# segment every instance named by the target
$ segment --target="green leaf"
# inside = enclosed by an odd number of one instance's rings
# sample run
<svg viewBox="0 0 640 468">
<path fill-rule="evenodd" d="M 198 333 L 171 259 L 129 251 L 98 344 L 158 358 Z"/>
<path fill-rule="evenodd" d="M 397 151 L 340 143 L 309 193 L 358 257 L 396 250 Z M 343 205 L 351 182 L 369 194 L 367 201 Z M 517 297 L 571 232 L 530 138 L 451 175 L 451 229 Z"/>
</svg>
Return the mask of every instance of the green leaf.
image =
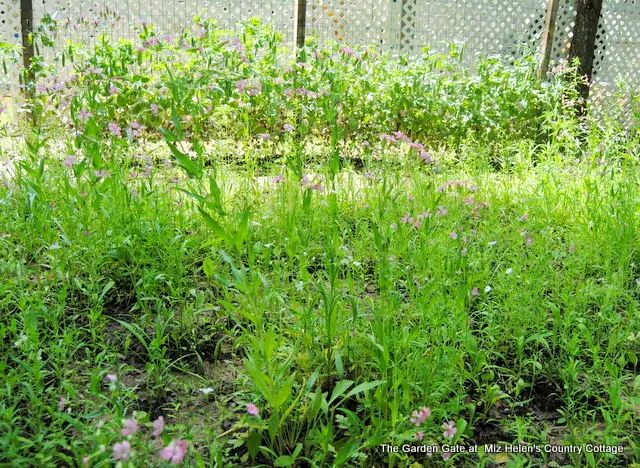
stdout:
<svg viewBox="0 0 640 468">
<path fill-rule="evenodd" d="M 377 387 L 387 382 L 385 381 L 373 381 L 371 382 L 367 382 L 360 384 L 354 388 L 348 393 L 344 396 L 347 398 L 372 389 Z"/>
<path fill-rule="evenodd" d="M 283 383 L 282 386 L 276 395 L 274 399 L 273 404 L 275 408 L 280 408 L 284 404 L 291 394 L 293 387 L 293 376 Z"/>
<path fill-rule="evenodd" d="M 215 274 L 215 266 L 214 262 L 209 258 L 206 258 L 203 262 L 203 271 L 208 278 L 212 278 Z"/>
<path fill-rule="evenodd" d="M 285 467 L 290 466 L 294 463 L 294 459 L 290 456 L 286 456 L 285 455 L 278 457 L 274 462 L 274 466 L 279 467 Z"/>
<path fill-rule="evenodd" d="M 177 161 L 180 167 L 184 169 L 188 176 L 191 178 L 201 179 L 203 175 L 203 169 L 195 162 L 189 158 L 189 156 L 179 150 L 174 142 L 166 140 L 166 142 L 170 149 L 173 155 Z"/>
<path fill-rule="evenodd" d="M 259 432 L 255 430 L 249 431 L 246 441 L 246 445 L 250 456 L 252 461 L 258 453 L 261 442 L 261 436 Z"/>
<path fill-rule="evenodd" d="M 333 466 L 339 466 L 345 463 L 350 456 L 358 449 L 359 445 L 357 442 L 348 442 L 344 444 L 340 450 L 339 450 L 333 463 Z"/>
<path fill-rule="evenodd" d="M 335 350 L 334 355 L 334 360 L 336 368 L 336 372 L 339 378 L 343 378 L 344 376 L 344 371 L 342 359 L 339 350 Z"/>
<path fill-rule="evenodd" d="M 352 386 L 354 382 L 350 380 L 342 380 L 337 383 L 333 391 L 328 403 L 330 404 L 338 398 Z"/>
<path fill-rule="evenodd" d="M 222 238 L 224 241 L 230 245 L 233 245 L 233 240 L 231 236 L 224 230 L 220 224 L 216 221 L 203 209 L 199 207 L 198 209 L 205 221 L 207 225 L 217 236 Z"/>
</svg>

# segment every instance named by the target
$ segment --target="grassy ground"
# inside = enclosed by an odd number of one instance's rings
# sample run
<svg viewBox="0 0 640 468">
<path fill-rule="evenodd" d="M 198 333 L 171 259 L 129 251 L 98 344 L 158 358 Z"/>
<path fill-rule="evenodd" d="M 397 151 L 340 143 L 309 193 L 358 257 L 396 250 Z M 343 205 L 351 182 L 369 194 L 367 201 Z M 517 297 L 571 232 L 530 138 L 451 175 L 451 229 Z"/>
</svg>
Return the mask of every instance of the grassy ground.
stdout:
<svg viewBox="0 0 640 468">
<path fill-rule="evenodd" d="M 36 119 L 29 126 L 4 116 L 0 197 L 0 464 L 8 466 L 367 466 L 629 466 L 639 461 L 640 381 L 637 368 L 640 351 L 640 202 L 637 133 L 621 131 L 614 121 L 582 119 L 575 115 L 571 81 L 534 82 L 531 63 L 506 65 L 490 60 L 478 68 L 479 78 L 440 64 L 441 57 L 385 69 L 385 59 L 342 48 L 332 56 L 316 51 L 313 68 L 298 63 L 296 71 L 282 71 L 249 56 L 250 38 L 225 49 L 204 32 L 199 56 L 230 67 L 203 81 L 192 72 L 214 73 L 201 62 L 175 61 L 163 76 L 161 62 L 176 51 L 153 43 L 137 63 L 133 47 L 105 43 L 88 57 L 105 63 L 83 63 L 74 82 L 37 91 L 30 104 Z M 277 87 L 292 74 L 292 90 L 307 80 L 299 98 Z M 254 81 L 235 83 L 236 61 Z"/>
</svg>

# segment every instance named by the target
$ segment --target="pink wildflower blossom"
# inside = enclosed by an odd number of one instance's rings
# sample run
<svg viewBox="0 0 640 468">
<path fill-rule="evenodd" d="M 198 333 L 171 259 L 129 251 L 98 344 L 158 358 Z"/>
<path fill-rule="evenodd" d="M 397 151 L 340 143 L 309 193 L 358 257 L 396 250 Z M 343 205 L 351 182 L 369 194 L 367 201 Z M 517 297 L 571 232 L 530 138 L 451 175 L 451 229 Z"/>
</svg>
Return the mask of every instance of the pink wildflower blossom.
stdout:
<svg viewBox="0 0 640 468">
<path fill-rule="evenodd" d="M 64 397 L 61 397 L 58 401 L 57 407 L 58 405 L 58 410 L 62 412 L 63 411 L 65 410 L 66 404 L 68 400 Z"/>
<path fill-rule="evenodd" d="M 420 154 L 420 158 L 426 163 L 429 164 L 433 162 L 433 160 L 428 152 L 424 151 L 423 150 Z"/>
<path fill-rule="evenodd" d="M 391 135 L 385 134 L 381 134 L 380 137 L 381 140 L 385 140 L 391 142 L 391 143 L 395 143 L 397 142 L 396 138 Z"/>
<path fill-rule="evenodd" d="M 164 424 L 165 424 L 163 416 L 160 416 L 152 423 L 153 425 L 152 437 L 157 437 L 163 432 L 164 428 Z"/>
<path fill-rule="evenodd" d="M 126 463 L 129 459 L 131 450 L 131 444 L 127 441 L 123 441 L 120 443 L 116 443 L 113 447 L 112 452 L 114 460 L 119 460 Z"/>
<path fill-rule="evenodd" d="M 124 421 L 123 426 L 124 424 L 124 427 L 121 431 L 121 435 L 124 436 L 133 434 L 137 432 L 138 432 L 139 428 L 138 423 L 136 419 L 129 419 Z"/>
<path fill-rule="evenodd" d="M 259 415 L 259 411 L 258 407 L 254 404 L 253 403 L 249 403 L 247 404 L 246 405 L 247 413 L 250 415 L 254 416 L 258 416 Z"/>
<path fill-rule="evenodd" d="M 445 429 L 444 433 L 443 431 L 443 437 L 448 438 L 452 439 L 457 432 L 457 428 L 455 426 L 455 422 L 451 421 L 442 424 L 443 429 Z"/>
<path fill-rule="evenodd" d="M 75 164 L 77 163 L 77 158 L 74 156 L 69 155 L 69 156 L 66 157 L 64 165 L 68 168 L 70 168 Z"/>
<path fill-rule="evenodd" d="M 116 123 L 114 122 L 110 122 L 108 126 L 109 130 L 111 134 L 117 137 L 121 137 L 122 135 L 121 127 Z"/>
<path fill-rule="evenodd" d="M 412 413 L 413 418 L 410 418 L 410 422 L 411 422 L 417 426 L 419 426 L 425 422 L 427 418 L 431 415 L 431 411 L 429 407 L 424 407 L 419 410 Z"/>
<path fill-rule="evenodd" d="M 185 456 L 187 451 L 188 445 L 187 441 L 175 440 L 174 438 L 168 446 L 159 451 L 159 456 L 164 460 L 170 461 L 173 464 L 177 464 L 181 463 Z"/>
<path fill-rule="evenodd" d="M 78 119 L 81 121 L 86 122 L 89 118 L 93 116 L 93 114 L 92 113 L 85 110 L 86 109 L 81 109 L 78 113 Z"/>
</svg>

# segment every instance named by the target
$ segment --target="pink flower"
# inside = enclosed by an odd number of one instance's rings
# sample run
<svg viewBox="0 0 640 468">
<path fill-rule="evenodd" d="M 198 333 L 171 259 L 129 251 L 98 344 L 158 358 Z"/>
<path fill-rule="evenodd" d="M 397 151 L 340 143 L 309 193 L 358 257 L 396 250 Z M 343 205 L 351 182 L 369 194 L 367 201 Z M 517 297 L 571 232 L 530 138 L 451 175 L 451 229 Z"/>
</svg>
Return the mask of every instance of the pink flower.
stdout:
<svg viewBox="0 0 640 468">
<path fill-rule="evenodd" d="M 68 401 L 65 397 L 61 397 L 58 402 L 57 406 L 58 406 L 59 411 L 64 411 L 67 401 Z"/>
<path fill-rule="evenodd" d="M 416 220 L 413 224 L 415 228 L 418 228 L 422 226 L 423 222 L 419 220 Z"/>
<path fill-rule="evenodd" d="M 392 132 L 393 136 L 398 140 L 403 140 L 401 141 L 409 142 L 409 139 L 407 135 L 400 131 L 396 131 Z"/>
<path fill-rule="evenodd" d="M 121 137 L 122 135 L 121 129 L 119 125 L 118 124 L 114 122 L 110 122 L 108 126 L 109 130 L 111 134 L 117 137 Z"/>
<path fill-rule="evenodd" d="M 418 215 L 417 218 L 420 219 L 426 219 L 430 217 L 430 213 L 428 211 L 424 211 Z"/>
<path fill-rule="evenodd" d="M 188 445 L 187 441 L 175 440 L 174 438 L 168 446 L 159 451 L 159 456 L 164 460 L 171 461 L 172 464 L 179 464 L 183 460 L 185 455 L 187 451 Z"/>
<path fill-rule="evenodd" d="M 397 223 L 392 223 L 390 226 L 391 229 L 396 230 L 397 228 Z"/>
<path fill-rule="evenodd" d="M 415 199 L 410 193 L 407 197 L 408 201 L 414 201 Z"/>
<path fill-rule="evenodd" d="M 138 423 L 136 419 L 129 419 L 124 421 L 123 426 L 124 424 L 124 427 L 121 431 L 121 435 L 124 436 L 133 434 L 137 432 L 138 432 L 139 428 Z"/>
<path fill-rule="evenodd" d="M 448 211 L 445 207 L 441 206 L 438 206 L 437 216 L 445 216 L 448 212 Z"/>
<path fill-rule="evenodd" d="M 69 155 L 69 156 L 66 157 L 64 165 L 68 168 L 70 168 L 75 164 L 77 163 L 77 158 L 74 156 Z"/>
<path fill-rule="evenodd" d="M 430 408 L 426 407 L 424 407 L 418 411 L 414 411 L 412 414 L 413 418 L 410 418 L 410 422 L 411 422 L 417 426 L 419 426 L 424 423 L 429 416 L 430 416 L 431 412 Z"/>
<path fill-rule="evenodd" d="M 245 80 L 241 80 L 237 82 L 236 81 L 235 87 L 236 85 L 237 92 L 241 94 L 245 92 L 247 87 L 250 84 Z"/>
<path fill-rule="evenodd" d="M 479 294 L 479 289 L 478 287 L 474 287 L 471 292 L 471 296 L 474 297 L 478 296 Z"/>
<path fill-rule="evenodd" d="M 451 239 L 456 240 L 458 239 L 458 234 L 454 231 L 453 230 L 450 234 Z"/>
<path fill-rule="evenodd" d="M 321 194 L 324 190 L 324 187 L 320 184 L 314 184 L 309 187 L 310 190 L 314 190 L 320 192 Z"/>
<path fill-rule="evenodd" d="M 409 213 L 407 213 L 401 218 L 401 222 L 404 223 L 411 222 L 412 218 L 411 218 Z"/>
<path fill-rule="evenodd" d="M 571 253 L 575 253 L 576 249 L 577 248 L 573 245 L 570 245 L 568 249 L 568 252 Z"/>
<path fill-rule="evenodd" d="M 87 468 L 89 467 L 90 457 L 83 457 L 82 459 L 83 467 Z"/>
<path fill-rule="evenodd" d="M 451 421 L 442 424 L 443 429 L 445 429 L 444 433 L 443 431 L 443 437 L 448 438 L 452 439 L 457 432 L 457 428 L 455 426 L 455 422 Z"/>
<path fill-rule="evenodd" d="M 86 122 L 89 118 L 93 116 L 93 114 L 92 113 L 85 110 L 86 109 L 81 109 L 78 113 L 78 119 L 84 122 Z"/>
<path fill-rule="evenodd" d="M 283 181 L 284 181 L 284 175 L 282 174 L 280 174 L 271 180 L 273 181 L 271 182 L 275 183 L 279 183 Z"/>
<path fill-rule="evenodd" d="M 421 151 L 422 150 L 424 149 L 424 145 L 423 145 L 420 143 L 413 142 L 409 142 L 408 145 L 409 147 L 414 148 Z"/>
<path fill-rule="evenodd" d="M 159 416 L 152 424 L 153 426 L 152 437 L 157 437 L 163 432 L 164 428 L 164 424 L 165 424 L 163 416 Z"/>
<path fill-rule="evenodd" d="M 520 221 L 526 221 L 528 218 L 528 214 L 526 213 L 524 214 L 520 217 L 519 218 Z"/>
<path fill-rule="evenodd" d="M 117 94 L 119 91 L 119 90 L 114 84 L 111 84 L 109 90 L 110 94 L 115 95 L 113 94 Z"/>
<path fill-rule="evenodd" d="M 423 440 L 425 435 L 423 431 L 417 431 L 414 435 L 417 440 Z"/>
<path fill-rule="evenodd" d="M 131 449 L 131 444 L 127 441 L 123 441 L 120 443 L 116 443 L 113 447 L 112 451 L 114 460 L 121 460 L 123 463 L 129 460 Z"/>
<path fill-rule="evenodd" d="M 283 127 L 284 131 L 289 132 L 293 132 L 295 129 L 296 128 L 292 125 L 287 123 L 288 124 L 284 124 Z"/>
<path fill-rule="evenodd" d="M 428 152 L 424 151 L 423 150 L 420 154 L 420 158 L 426 163 L 429 164 L 433 162 L 433 160 Z"/>
<path fill-rule="evenodd" d="M 396 138 L 391 135 L 385 134 L 381 134 L 380 137 L 381 140 L 385 140 L 391 142 L 391 143 L 395 143 L 397 142 Z"/>
<path fill-rule="evenodd" d="M 259 415 L 259 411 L 258 407 L 254 404 L 253 403 L 249 403 L 247 404 L 246 405 L 247 413 L 250 415 L 254 416 L 258 416 Z"/>
<path fill-rule="evenodd" d="M 451 457 L 451 452 L 445 450 L 445 451 L 442 452 L 442 456 L 445 461 L 449 460 Z"/>
<path fill-rule="evenodd" d="M 525 239 L 525 243 L 528 247 L 529 246 L 532 244 L 532 238 L 530 236 L 526 236 Z"/>
<path fill-rule="evenodd" d="M 154 115 L 158 115 L 159 109 L 158 105 L 155 103 L 150 104 L 150 106 L 151 111 Z"/>
<path fill-rule="evenodd" d="M 257 136 L 260 138 L 264 141 L 266 141 L 270 139 L 270 135 L 266 133 L 262 133 Z"/>
</svg>

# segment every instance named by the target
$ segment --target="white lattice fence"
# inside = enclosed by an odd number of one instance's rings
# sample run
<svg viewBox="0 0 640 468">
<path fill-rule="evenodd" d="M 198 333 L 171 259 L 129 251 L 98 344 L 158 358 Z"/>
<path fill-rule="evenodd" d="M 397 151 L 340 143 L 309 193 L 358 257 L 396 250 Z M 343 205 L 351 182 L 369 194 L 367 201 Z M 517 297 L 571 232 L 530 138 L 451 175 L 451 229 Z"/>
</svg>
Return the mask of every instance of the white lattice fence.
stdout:
<svg viewBox="0 0 640 468">
<path fill-rule="evenodd" d="M 207 19 L 214 19 L 221 28 L 235 29 L 239 21 L 258 16 L 284 34 L 286 44 L 291 44 L 293 40 L 293 2 L 286 0 L 258 0 L 245 2 L 229 0 L 116 0 L 109 2 L 102 0 L 38 0 L 38 4 L 34 6 L 34 18 L 41 18 L 47 13 L 53 15 L 58 19 L 69 19 L 75 21 L 81 19 L 92 20 L 97 18 L 100 24 L 104 23 L 102 15 L 105 11 L 110 10 L 122 16 L 123 21 L 113 29 L 121 37 L 135 37 L 136 28 L 143 23 L 153 24 L 157 31 L 163 34 L 176 34 L 186 27 L 190 27 L 195 16 Z"/>
<path fill-rule="evenodd" d="M 21 45 L 22 41 L 21 34 L 21 24 L 20 3 L 15 0 L 0 0 L 0 41 L 6 42 L 12 44 Z M 10 88 L 15 88 L 18 81 L 18 77 L 19 65 L 15 65 L 7 63 L 9 74 L 8 76 L 0 76 L 0 86 L 6 90 Z"/>
<path fill-rule="evenodd" d="M 307 29 L 308 35 L 316 36 L 322 41 L 332 40 L 354 44 L 384 44 L 388 42 L 387 30 L 389 23 L 390 2 L 386 0 L 353 1 L 343 0 L 307 0 Z"/>
</svg>

